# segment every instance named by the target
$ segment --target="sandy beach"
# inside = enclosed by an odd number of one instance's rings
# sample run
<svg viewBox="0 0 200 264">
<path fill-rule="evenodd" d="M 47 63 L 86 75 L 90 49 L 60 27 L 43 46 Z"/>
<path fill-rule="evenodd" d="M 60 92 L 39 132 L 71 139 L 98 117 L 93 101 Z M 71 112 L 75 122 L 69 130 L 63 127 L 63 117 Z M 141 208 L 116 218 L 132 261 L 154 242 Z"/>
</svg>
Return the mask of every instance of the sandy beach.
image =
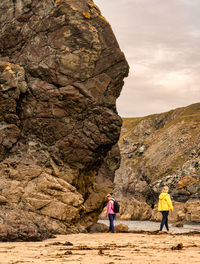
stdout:
<svg viewBox="0 0 200 264">
<path fill-rule="evenodd" d="M 200 235 L 186 235 L 160 234 L 149 234 L 143 233 L 139 234 L 135 233 L 98 233 L 94 234 L 85 234 L 59 235 L 55 238 L 46 240 L 42 242 L 8 242 L 0 243 L 0 264 L 27 264 L 31 263 L 38 264 L 44 264 L 48 263 L 59 264 L 63 263 L 78 264 L 87 264 L 91 263 L 100 264 L 152 264 L 156 263 L 175 264 L 186 264 L 191 263 L 195 264 L 200 263 Z"/>
</svg>

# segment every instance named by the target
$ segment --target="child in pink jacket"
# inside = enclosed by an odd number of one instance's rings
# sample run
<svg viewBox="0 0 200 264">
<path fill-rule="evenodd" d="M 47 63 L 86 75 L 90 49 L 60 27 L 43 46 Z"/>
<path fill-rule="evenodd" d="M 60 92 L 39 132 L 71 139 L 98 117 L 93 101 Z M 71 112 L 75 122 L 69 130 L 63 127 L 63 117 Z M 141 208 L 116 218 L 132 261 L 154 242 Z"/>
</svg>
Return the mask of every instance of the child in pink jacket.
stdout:
<svg viewBox="0 0 200 264">
<path fill-rule="evenodd" d="M 113 209 L 114 209 L 114 200 L 111 195 L 112 194 L 109 194 L 106 196 L 108 200 L 107 211 L 106 215 L 109 219 L 110 224 L 108 232 L 110 232 L 114 233 L 114 219 L 116 215 L 116 214 Z"/>
</svg>

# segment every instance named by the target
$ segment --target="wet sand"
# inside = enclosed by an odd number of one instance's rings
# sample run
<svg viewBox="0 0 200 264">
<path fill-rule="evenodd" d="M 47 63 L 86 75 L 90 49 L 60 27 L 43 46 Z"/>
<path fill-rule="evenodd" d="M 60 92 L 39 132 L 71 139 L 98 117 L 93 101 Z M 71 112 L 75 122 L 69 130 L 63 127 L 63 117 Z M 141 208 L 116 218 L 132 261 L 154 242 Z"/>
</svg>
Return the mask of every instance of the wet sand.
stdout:
<svg viewBox="0 0 200 264">
<path fill-rule="evenodd" d="M 96 234 L 84 234 L 60 235 L 55 238 L 46 240 L 42 242 L 8 242 L 0 243 L 0 264 L 27 264 L 31 263 L 38 264 L 44 264 L 48 263 L 59 264 L 65 263 L 76 264 L 146 264 L 154 264 L 158 263 L 171 264 L 186 264 L 190 263 L 195 264 L 200 263 L 200 234 L 188 235 L 159 234 L 133 233 L 98 233 Z"/>
</svg>

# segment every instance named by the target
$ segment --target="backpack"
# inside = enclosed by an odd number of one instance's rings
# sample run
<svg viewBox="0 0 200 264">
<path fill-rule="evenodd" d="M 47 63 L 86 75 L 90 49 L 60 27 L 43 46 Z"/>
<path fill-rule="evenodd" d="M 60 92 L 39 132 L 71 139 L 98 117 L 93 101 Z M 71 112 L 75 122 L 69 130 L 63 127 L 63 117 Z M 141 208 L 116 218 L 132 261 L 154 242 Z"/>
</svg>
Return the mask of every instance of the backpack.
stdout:
<svg viewBox="0 0 200 264">
<path fill-rule="evenodd" d="M 119 210 L 120 206 L 118 202 L 114 199 L 113 198 L 114 203 L 113 210 L 115 213 L 119 213 Z"/>
</svg>

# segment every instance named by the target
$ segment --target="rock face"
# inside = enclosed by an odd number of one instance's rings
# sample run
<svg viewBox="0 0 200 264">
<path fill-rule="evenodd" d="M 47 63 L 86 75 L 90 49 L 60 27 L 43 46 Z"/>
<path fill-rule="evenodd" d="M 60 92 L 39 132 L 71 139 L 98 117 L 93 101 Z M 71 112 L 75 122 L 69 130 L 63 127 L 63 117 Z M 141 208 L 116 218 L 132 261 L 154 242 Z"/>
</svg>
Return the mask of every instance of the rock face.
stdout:
<svg viewBox="0 0 200 264">
<path fill-rule="evenodd" d="M 148 219 L 159 220 L 161 215 L 157 213 L 157 208 L 158 196 L 163 186 L 168 185 L 170 189 L 170 193 L 175 204 L 175 212 L 172 217 L 170 215 L 171 220 L 176 221 L 182 215 L 182 220 L 196 222 L 200 222 L 200 209 L 199 205 L 200 193 L 200 115 L 200 103 L 199 103 L 182 108 L 176 109 L 166 113 L 158 114 L 140 118 L 127 118 L 123 120 L 123 127 L 119 143 L 121 154 L 121 164 L 120 169 L 116 171 L 115 182 L 115 196 L 120 200 L 123 207 L 127 206 L 127 198 L 130 202 L 129 205 L 134 204 L 128 210 L 129 214 L 122 212 L 122 218 L 135 219 L 134 213 L 139 200 L 141 204 L 140 208 L 143 214 L 138 214 L 137 219 Z"/>
<path fill-rule="evenodd" d="M 103 162 L 108 152 L 118 140 L 121 127 L 121 120 L 116 111 L 116 99 L 120 94 L 123 84 L 123 80 L 128 74 L 128 65 L 123 54 L 120 49 L 110 26 L 92 0 L 47 0 L 43 1 L 17 0 L 13 1 L 1 0 L 0 5 L 0 149 L 0 202 L 1 212 L 11 212 L 15 215 L 14 219 L 21 216 L 21 212 L 26 212 L 28 223 L 37 223 L 37 228 L 51 232 L 79 231 L 96 221 L 103 207 L 105 193 L 109 191 L 112 185 L 98 185 L 98 171 L 100 167 L 104 168 Z M 14 222 L 6 220 L 5 213 L 1 213 L 0 217 L 5 231 L 7 224 L 15 229 Z M 111 167 L 117 168 L 116 164 Z"/>
</svg>

